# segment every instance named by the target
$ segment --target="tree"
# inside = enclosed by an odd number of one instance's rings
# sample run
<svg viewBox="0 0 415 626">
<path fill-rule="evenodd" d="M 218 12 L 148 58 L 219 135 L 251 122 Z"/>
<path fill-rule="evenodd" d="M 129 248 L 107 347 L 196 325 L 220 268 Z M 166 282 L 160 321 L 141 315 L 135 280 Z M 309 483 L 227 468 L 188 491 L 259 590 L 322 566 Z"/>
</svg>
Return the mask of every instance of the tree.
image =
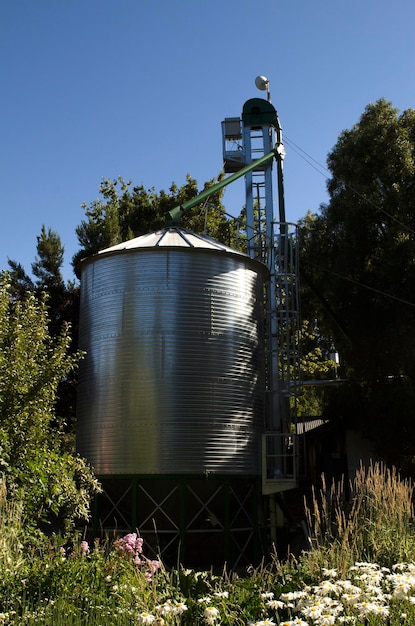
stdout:
<svg viewBox="0 0 415 626">
<path fill-rule="evenodd" d="M 33 279 L 26 273 L 22 265 L 9 259 L 9 272 L 3 272 L 3 277 L 7 276 L 7 281 L 10 283 L 14 299 L 22 300 L 33 294 L 39 299 L 46 299 L 48 311 L 48 325 L 50 334 L 54 337 L 58 337 L 62 331 L 64 325 L 69 324 L 71 334 L 70 353 L 76 353 L 78 342 L 79 288 L 74 282 L 69 281 L 65 284 L 62 274 L 62 267 L 64 259 L 64 248 L 59 235 L 53 230 L 42 225 L 41 232 L 37 239 L 37 254 L 32 266 Z M 68 445 L 73 447 L 74 434 L 77 374 L 73 368 L 64 376 L 59 384 L 55 407 L 57 415 L 65 421 L 68 438 Z"/>
<path fill-rule="evenodd" d="M 415 195 L 415 110 L 409 109 L 400 114 L 388 101 L 382 99 L 367 106 L 358 123 L 342 132 L 328 158 L 328 167 L 332 175 L 328 182 L 329 202 L 321 206 L 319 214 L 304 218 L 300 229 L 302 262 L 309 301 L 316 308 L 324 335 L 333 339 L 342 357 L 343 371 L 350 380 L 350 390 L 333 392 L 333 401 L 343 394 L 345 402 L 336 404 L 337 412 L 351 423 L 359 422 L 359 427 L 375 439 L 384 453 L 385 433 L 389 430 L 387 451 L 403 460 L 415 455 L 415 440 L 403 450 L 402 434 L 413 432 L 412 422 L 415 375 L 415 302 L 413 295 L 415 272 L 415 214 L 413 210 Z M 402 430 L 398 433 L 391 425 L 400 422 Z"/>
<path fill-rule="evenodd" d="M 32 271 L 37 280 L 37 287 L 45 291 L 62 290 L 64 287 L 64 283 L 61 270 L 64 257 L 64 248 L 61 242 L 60 236 L 50 228 L 46 231 L 45 225 L 42 225 L 41 234 L 37 238 L 37 256 L 34 263 L 32 263 Z"/>
<path fill-rule="evenodd" d="M 164 227 L 168 224 L 169 216 L 168 211 L 198 195 L 197 182 L 187 174 L 185 185 L 179 188 L 173 182 L 168 193 L 163 190 L 157 193 L 154 188 L 146 189 L 143 185 L 135 186 L 120 177 L 115 180 L 105 179 L 100 186 L 100 198 L 83 207 L 87 218 L 75 229 L 81 249 L 74 255 L 72 262 L 75 273 L 79 278 L 81 260 L 110 246 Z M 205 232 L 218 240 L 230 243 L 235 229 L 232 220 L 227 220 L 221 202 L 222 192 L 217 192 L 212 194 L 207 203 L 186 213 L 182 219 L 182 226 L 199 233 Z M 212 186 L 216 180 L 205 183 L 204 189 Z"/>
<path fill-rule="evenodd" d="M 321 417 L 324 404 L 325 388 L 324 381 L 335 378 L 335 370 L 336 364 L 330 358 L 330 343 L 326 338 L 321 336 L 317 323 L 303 318 L 301 328 L 299 334 L 299 344 L 301 341 L 301 354 L 300 363 L 301 379 L 309 383 L 304 385 L 300 394 L 295 403 L 297 416 L 301 418 L 317 417 Z"/>
<path fill-rule="evenodd" d="M 88 519 L 90 496 L 98 490 L 99 486 L 85 460 L 63 449 L 63 427 L 58 422 L 54 409 L 59 382 L 73 370 L 81 357 L 81 353 L 69 354 L 70 335 L 65 324 L 58 337 L 51 337 L 48 326 L 47 306 L 44 299 L 38 299 L 32 294 L 21 300 L 15 300 L 13 291 L 6 275 L 0 282 L 0 470 L 7 483 L 9 497 L 22 501 L 23 513 L 28 530 L 32 532 L 51 520 L 63 520 L 67 531 L 79 519 Z"/>
<path fill-rule="evenodd" d="M 44 293 L 48 295 L 49 318 L 50 329 L 53 334 L 58 334 L 64 321 L 73 316 L 67 312 L 69 295 L 76 287 L 71 283 L 65 284 L 62 274 L 62 268 L 64 257 L 64 248 L 59 235 L 50 228 L 46 230 L 46 226 L 42 224 L 41 233 L 37 238 L 37 255 L 31 267 L 35 281 L 26 273 L 22 265 L 13 260 L 8 260 L 9 272 L 3 272 L 3 275 L 7 274 L 14 293 L 15 298 L 23 298 L 29 293 L 34 293 L 39 296 Z"/>
</svg>

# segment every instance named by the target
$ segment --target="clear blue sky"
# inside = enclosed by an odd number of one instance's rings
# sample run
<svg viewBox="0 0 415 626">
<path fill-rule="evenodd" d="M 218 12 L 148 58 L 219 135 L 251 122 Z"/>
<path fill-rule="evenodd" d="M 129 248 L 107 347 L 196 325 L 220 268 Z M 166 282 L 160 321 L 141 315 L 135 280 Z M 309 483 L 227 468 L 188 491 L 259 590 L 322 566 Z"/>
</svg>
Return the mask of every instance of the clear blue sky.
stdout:
<svg viewBox="0 0 415 626">
<path fill-rule="evenodd" d="M 121 176 L 147 188 L 168 189 L 172 182 L 182 185 L 188 172 L 199 181 L 199 186 L 219 173 L 222 165 L 221 120 L 240 115 L 244 101 L 264 94 L 255 89 L 254 78 L 261 73 L 269 78 L 273 105 L 277 108 L 286 140 L 285 187 L 287 221 L 295 222 L 326 200 L 325 161 L 340 132 L 356 123 L 367 104 L 384 97 L 400 110 L 415 107 L 415 2 L 409 0 L 217 0 L 2 0 L 0 8 L 1 107 L 0 124 L 0 180 L 1 190 L 0 269 L 7 267 L 7 257 L 18 260 L 29 273 L 36 253 L 36 238 L 43 224 L 58 232 L 65 247 L 65 278 L 73 278 L 69 262 L 78 248 L 75 229 L 85 215 L 80 205 L 96 199 L 101 179 Z M 229 213 L 238 214 L 244 202 L 243 183 L 234 183 L 225 193 L 224 202 Z"/>
</svg>

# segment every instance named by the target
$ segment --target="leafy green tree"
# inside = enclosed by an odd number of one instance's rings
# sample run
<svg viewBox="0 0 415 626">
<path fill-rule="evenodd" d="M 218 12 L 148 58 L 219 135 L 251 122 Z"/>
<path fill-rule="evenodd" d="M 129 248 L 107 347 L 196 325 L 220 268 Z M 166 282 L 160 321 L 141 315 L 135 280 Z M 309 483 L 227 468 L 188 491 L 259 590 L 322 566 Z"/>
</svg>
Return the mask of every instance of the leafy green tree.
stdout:
<svg viewBox="0 0 415 626">
<path fill-rule="evenodd" d="M 47 522 L 61 521 L 68 531 L 77 519 L 88 519 L 90 496 L 100 488 L 85 461 L 63 449 L 63 427 L 57 422 L 54 408 L 58 386 L 61 380 L 76 367 L 81 357 L 81 353 L 69 354 L 68 348 L 71 341 L 66 324 L 58 337 L 51 337 L 48 326 L 47 304 L 44 299 L 38 299 L 32 294 L 21 300 L 16 300 L 6 275 L 0 282 L 0 470 L 7 483 L 9 496 L 23 502 L 23 512 L 28 530 L 33 532 Z"/>
<path fill-rule="evenodd" d="M 336 364 L 330 358 L 330 343 L 326 338 L 321 336 L 316 320 L 312 324 L 308 319 L 303 319 L 300 333 L 299 342 L 301 342 L 301 351 L 300 366 L 301 378 L 305 383 L 301 390 L 301 394 L 296 400 L 296 410 L 299 418 L 306 417 L 321 417 L 325 401 L 325 394 L 326 388 L 323 381 L 336 378 Z"/>
<path fill-rule="evenodd" d="M 72 262 L 75 273 L 79 278 L 81 260 L 110 246 L 164 227 L 169 223 L 168 211 L 195 197 L 198 193 L 197 182 L 187 174 L 186 183 L 180 188 L 173 183 L 168 193 L 162 189 L 159 193 L 153 188 L 147 190 L 143 185 L 133 186 L 131 182 L 127 182 L 121 177 L 115 180 L 105 179 L 100 186 L 100 198 L 84 206 L 86 217 L 76 229 L 80 249 L 74 256 Z M 181 226 L 199 233 L 205 232 L 212 237 L 229 244 L 234 236 L 235 227 L 232 220 L 226 219 L 221 201 L 222 192 L 214 192 L 208 201 L 183 215 Z M 213 180 L 206 183 L 204 189 L 211 186 L 217 181 Z"/>
<path fill-rule="evenodd" d="M 328 167 L 332 175 L 328 182 L 329 202 L 321 206 L 319 215 L 305 217 L 301 229 L 302 265 L 306 280 L 310 306 L 315 306 L 324 335 L 333 338 L 342 358 L 343 372 L 350 379 L 350 390 L 333 392 L 333 403 L 342 394 L 344 403 L 336 402 L 337 415 L 358 426 L 377 441 L 379 448 L 405 463 L 415 454 L 415 438 L 403 452 L 402 438 L 413 431 L 415 368 L 415 301 L 413 297 L 415 274 L 415 213 L 413 209 L 415 197 L 415 110 L 409 109 L 400 113 L 386 99 L 367 106 L 358 123 L 342 132 L 328 158 Z M 402 427 L 398 434 L 395 426 L 397 419 Z"/>
<path fill-rule="evenodd" d="M 62 269 L 64 258 L 64 248 L 59 235 L 53 230 L 42 225 L 41 233 L 37 238 L 37 252 L 35 260 L 31 266 L 34 279 L 28 275 L 21 264 L 9 259 L 9 272 L 3 272 L 11 286 L 14 299 L 24 299 L 33 294 L 40 299 L 46 298 L 48 310 L 48 320 L 49 330 L 52 336 L 59 336 L 65 324 L 69 324 L 71 339 L 69 350 L 73 353 L 77 351 L 78 339 L 79 296 L 79 287 L 72 281 L 65 282 L 62 275 Z M 61 380 L 56 398 L 56 413 L 66 424 L 69 448 L 74 446 L 75 415 L 77 372 L 73 368 Z"/>
</svg>

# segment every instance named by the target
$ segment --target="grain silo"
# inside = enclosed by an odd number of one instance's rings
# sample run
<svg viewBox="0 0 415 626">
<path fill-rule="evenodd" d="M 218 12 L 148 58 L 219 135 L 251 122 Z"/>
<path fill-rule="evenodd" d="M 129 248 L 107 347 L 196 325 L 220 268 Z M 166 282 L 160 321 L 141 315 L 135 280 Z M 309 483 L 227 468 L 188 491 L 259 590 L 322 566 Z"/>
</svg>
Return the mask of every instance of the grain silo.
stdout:
<svg viewBox="0 0 415 626">
<path fill-rule="evenodd" d="M 80 347 L 87 352 L 79 373 L 77 449 L 93 466 L 105 489 L 95 503 L 94 529 L 120 533 L 138 529 L 150 551 L 160 554 L 164 561 L 200 567 L 226 562 L 231 567 L 256 561 L 277 542 L 277 529 L 288 515 L 281 493 L 298 487 L 299 443 L 295 417 L 295 396 L 298 392 L 300 353 L 299 338 L 298 243 L 295 226 L 286 223 L 283 184 L 284 147 L 278 114 L 270 101 L 268 80 L 260 75 L 255 85 L 267 90 L 267 99 L 253 98 L 244 103 L 241 117 L 225 118 L 222 127 L 224 174 L 230 174 L 170 211 L 171 226 L 106 249 L 82 262 L 81 288 Z M 178 227 L 181 215 L 242 176 L 245 180 L 245 222 L 242 226 L 247 255 Z M 279 221 L 275 221 L 272 177 L 276 167 Z"/>
<path fill-rule="evenodd" d="M 168 227 L 157 232 L 148 234 L 104 250 L 83 262 L 81 280 L 80 348 L 87 352 L 79 373 L 77 450 L 91 463 L 104 486 L 104 492 L 97 501 L 95 515 L 96 528 L 115 529 L 120 532 L 138 528 L 149 547 L 166 559 L 180 557 L 184 561 L 210 564 L 213 560 L 234 562 L 244 555 L 251 561 L 260 540 L 261 438 L 264 428 L 265 381 L 264 372 L 264 286 L 269 272 L 264 264 L 206 237 L 202 237 L 178 227 Z"/>
</svg>

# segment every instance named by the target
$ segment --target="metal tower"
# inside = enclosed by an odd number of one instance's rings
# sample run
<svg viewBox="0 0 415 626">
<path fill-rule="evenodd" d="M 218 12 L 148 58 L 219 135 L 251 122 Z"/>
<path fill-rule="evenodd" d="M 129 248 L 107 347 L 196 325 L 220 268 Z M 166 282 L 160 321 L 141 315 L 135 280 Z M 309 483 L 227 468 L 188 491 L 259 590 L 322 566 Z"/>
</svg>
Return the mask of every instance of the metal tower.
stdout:
<svg viewBox="0 0 415 626">
<path fill-rule="evenodd" d="M 296 383 L 299 379 L 299 339 L 300 313 L 298 287 L 298 252 L 295 226 L 286 222 L 285 215 L 283 176 L 283 162 L 285 154 L 282 138 L 282 132 L 277 113 L 270 101 L 268 81 L 263 77 L 258 77 L 256 85 L 261 78 L 268 91 L 268 99 L 254 98 L 244 104 L 241 118 L 226 118 L 222 123 L 224 169 L 235 176 L 243 169 L 245 178 L 247 253 L 253 258 L 263 261 L 269 269 L 270 279 L 266 289 L 265 303 L 267 359 L 267 408 L 265 430 L 262 447 L 262 490 L 264 495 L 274 494 L 296 487 L 298 478 L 298 446 L 296 428 L 295 393 Z M 275 157 L 278 206 L 278 222 L 274 216 L 273 182 L 274 174 L 274 159 L 265 158 L 273 152 Z"/>
</svg>

